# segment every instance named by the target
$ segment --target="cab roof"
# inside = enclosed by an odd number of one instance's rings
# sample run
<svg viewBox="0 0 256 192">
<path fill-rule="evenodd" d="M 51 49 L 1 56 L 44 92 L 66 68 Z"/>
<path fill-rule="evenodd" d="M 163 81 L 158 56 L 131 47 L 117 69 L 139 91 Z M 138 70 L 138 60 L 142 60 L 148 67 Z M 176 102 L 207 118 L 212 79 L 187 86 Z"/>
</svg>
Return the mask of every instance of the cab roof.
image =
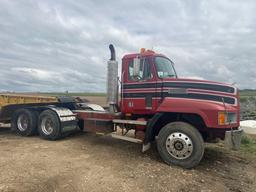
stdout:
<svg viewBox="0 0 256 192">
<path fill-rule="evenodd" d="M 153 51 L 148 51 L 150 50 L 146 51 L 142 53 L 136 53 L 128 54 L 124 55 L 122 59 L 130 59 L 138 57 L 149 56 L 160 56 L 167 57 L 162 54 L 156 53 Z"/>
</svg>

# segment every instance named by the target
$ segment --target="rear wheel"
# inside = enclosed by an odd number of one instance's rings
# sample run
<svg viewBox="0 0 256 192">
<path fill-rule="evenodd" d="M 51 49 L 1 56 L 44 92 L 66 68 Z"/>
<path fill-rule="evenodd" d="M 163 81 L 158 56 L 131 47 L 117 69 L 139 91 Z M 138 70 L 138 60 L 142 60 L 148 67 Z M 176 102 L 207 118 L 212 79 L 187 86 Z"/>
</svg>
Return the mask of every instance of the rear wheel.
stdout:
<svg viewBox="0 0 256 192">
<path fill-rule="evenodd" d="M 29 110 L 30 109 L 21 109 L 17 111 L 16 111 L 13 116 L 11 120 L 12 128 L 14 131 L 23 136 L 28 136 L 36 134 L 37 128 L 36 130 L 37 124 L 37 118 L 38 120 L 37 112 Z"/>
<path fill-rule="evenodd" d="M 158 135 L 157 143 L 157 147 L 160 155 L 164 161 L 168 164 L 172 164 L 180 166 L 186 168 L 191 168 L 197 165 L 201 160 L 203 156 L 204 152 L 204 143 L 201 135 L 197 129 L 191 125 L 187 123 L 183 122 L 172 122 L 163 127 L 160 131 Z"/>
<path fill-rule="evenodd" d="M 51 110 L 46 110 L 42 112 L 39 117 L 38 127 L 38 131 L 41 137 L 48 140 L 55 140 L 60 138 L 61 136 L 61 126 L 58 115 L 53 111 Z"/>
</svg>

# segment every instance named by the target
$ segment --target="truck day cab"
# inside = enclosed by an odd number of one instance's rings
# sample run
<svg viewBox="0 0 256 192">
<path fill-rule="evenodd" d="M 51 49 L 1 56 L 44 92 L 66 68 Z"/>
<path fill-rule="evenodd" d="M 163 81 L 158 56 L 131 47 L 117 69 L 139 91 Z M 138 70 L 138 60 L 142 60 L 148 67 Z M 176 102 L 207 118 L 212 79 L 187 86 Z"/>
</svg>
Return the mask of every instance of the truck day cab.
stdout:
<svg viewBox="0 0 256 192">
<path fill-rule="evenodd" d="M 177 165 L 186 168 L 191 168 L 197 165 L 202 159 L 204 152 L 204 142 L 210 142 L 217 138 L 224 139 L 226 138 L 233 147 L 239 145 L 241 133 L 239 126 L 240 117 L 239 112 L 239 96 L 238 89 L 231 85 L 215 82 L 199 80 L 184 79 L 178 78 L 172 61 L 164 55 L 156 53 L 150 50 L 142 49 L 140 53 L 125 55 L 122 60 L 121 81 L 119 85 L 118 78 L 118 64 L 115 58 L 115 48 L 110 44 L 111 57 L 108 62 L 107 97 L 107 101 L 109 105 L 107 109 L 95 104 L 85 103 L 80 100 L 75 98 L 38 97 L 4 94 L 0 95 L 0 103 L 1 107 L 0 120 L 4 122 L 11 121 L 13 129 L 20 134 L 26 136 L 38 133 L 43 138 L 51 140 L 55 140 L 65 135 L 78 127 L 85 132 L 92 132 L 102 134 L 108 134 L 115 138 L 142 144 L 142 150 L 145 151 L 149 149 L 152 142 L 156 141 L 158 151 L 163 161 L 170 165 Z"/>
</svg>

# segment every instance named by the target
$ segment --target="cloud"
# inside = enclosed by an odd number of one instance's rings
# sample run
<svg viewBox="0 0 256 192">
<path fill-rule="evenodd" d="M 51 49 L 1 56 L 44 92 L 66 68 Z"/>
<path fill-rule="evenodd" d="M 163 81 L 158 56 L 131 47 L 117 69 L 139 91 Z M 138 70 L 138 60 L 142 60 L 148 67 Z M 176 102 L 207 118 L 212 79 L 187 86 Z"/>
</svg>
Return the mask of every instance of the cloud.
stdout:
<svg viewBox="0 0 256 192">
<path fill-rule="evenodd" d="M 109 57 L 108 44 L 115 43 L 119 62 L 124 54 L 138 51 L 142 47 L 151 48 L 166 55 L 174 61 L 177 73 L 182 77 L 194 77 L 202 79 L 232 83 L 236 82 L 240 88 L 256 88 L 256 74 L 255 69 L 256 57 L 255 53 L 256 43 L 256 16 L 255 12 L 256 2 L 252 0 L 242 1 L 221 0 L 213 1 L 198 0 L 194 1 L 177 1 L 161 0 L 156 2 L 152 1 L 146 2 L 141 0 L 132 2 L 122 0 L 118 1 L 80 0 L 75 1 L 69 0 L 58 0 L 54 1 L 46 0 L 24 0 L 14 1 L 2 0 L 0 4 L 0 67 L 1 71 L 0 80 L 1 84 L 0 90 L 19 91 L 81 91 L 104 92 L 106 84 L 106 63 Z"/>
</svg>

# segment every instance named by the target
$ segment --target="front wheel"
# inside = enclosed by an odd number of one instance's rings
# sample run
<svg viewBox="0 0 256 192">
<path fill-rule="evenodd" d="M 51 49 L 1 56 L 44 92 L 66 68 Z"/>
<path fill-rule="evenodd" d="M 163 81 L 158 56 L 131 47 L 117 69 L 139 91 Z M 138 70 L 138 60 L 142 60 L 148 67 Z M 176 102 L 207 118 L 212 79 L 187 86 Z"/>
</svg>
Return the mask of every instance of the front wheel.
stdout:
<svg viewBox="0 0 256 192">
<path fill-rule="evenodd" d="M 172 122 L 163 127 L 160 131 L 158 135 L 157 144 L 158 151 L 163 160 L 168 164 L 172 164 L 180 166 L 184 168 L 191 168 L 197 165 L 201 160 L 203 156 L 204 152 L 204 142 L 202 137 L 198 130 L 190 124 L 183 122 Z"/>
</svg>

